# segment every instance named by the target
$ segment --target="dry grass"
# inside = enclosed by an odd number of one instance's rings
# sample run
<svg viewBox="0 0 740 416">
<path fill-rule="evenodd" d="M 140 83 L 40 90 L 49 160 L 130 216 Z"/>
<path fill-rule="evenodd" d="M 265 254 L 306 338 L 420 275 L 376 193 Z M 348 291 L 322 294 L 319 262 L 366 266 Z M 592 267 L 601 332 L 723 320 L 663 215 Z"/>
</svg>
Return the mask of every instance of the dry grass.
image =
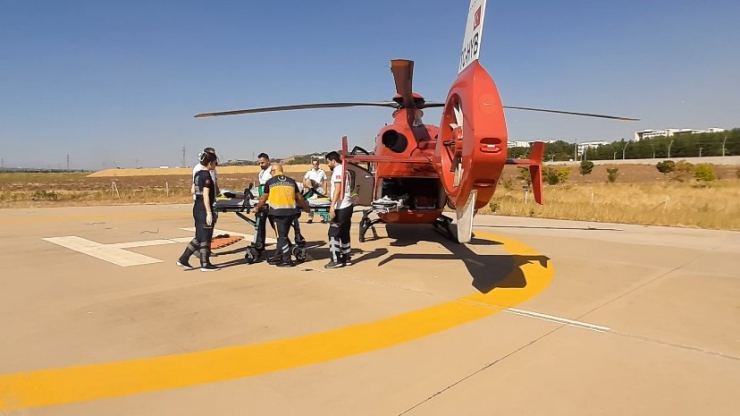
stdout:
<svg viewBox="0 0 740 416">
<path fill-rule="evenodd" d="M 157 168 L 137 169 L 111 169 L 94 172 L 88 176 L 92 178 L 130 177 L 153 176 L 176 176 L 180 175 L 187 176 L 192 172 L 192 167 L 186 168 L 175 168 L 161 169 Z M 248 166 L 225 166 L 217 168 L 219 175 L 250 174 L 256 175 L 260 169 L 258 165 L 252 165 Z M 288 165 L 283 165 L 285 173 L 304 173 L 310 169 L 311 165 Z"/>
<path fill-rule="evenodd" d="M 638 165 L 620 165 L 618 182 L 611 184 L 606 183 L 606 167 L 596 167 L 591 175 L 581 176 L 575 167 L 565 185 L 545 186 L 543 206 L 535 204 L 531 198 L 525 203 L 522 182 L 516 178 L 517 172 L 513 166 L 506 166 L 504 177 L 490 206 L 479 211 L 484 214 L 493 212 L 502 215 L 653 225 L 661 225 L 740 230 L 740 182 L 736 167 L 717 167 L 721 178 L 704 187 L 694 182 L 684 183 L 669 181 L 652 166 Z M 95 205 L 188 203 L 192 201 L 189 191 L 191 170 L 155 169 L 156 175 L 138 175 L 146 170 L 121 170 L 103 171 L 121 174 L 116 177 L 104 176 L 101 172 L 91 175 L 72 173 L 0 173 L 0 207 L 77 206 Z M 219 168 L 219 181 L 222 189 L 241 190 L 257 179 L 257 166 Z M 300 178 L 309 167 L 302 165 L 286 165 L 289 177 Z M 127 171 L 138 176 L 123 176 Z"/>
<path fill-rule="evenodd" d="M 694 227 L 710 229 L 740 230 L 740 180 L 727 179 L 713 183 L 707 187 L 694 183 L 683 183 L 671 182 L 634 184 L 614 183 L 567 184 L 544 187 L 544 205 L 535 204 L 530 193 L 526 204 L 524 191 L 517 187 L 507 190 L 501 187 L 487 208 L 480 213 L 494 213 L 503 215 L 620 223 Z"/>
</svg>

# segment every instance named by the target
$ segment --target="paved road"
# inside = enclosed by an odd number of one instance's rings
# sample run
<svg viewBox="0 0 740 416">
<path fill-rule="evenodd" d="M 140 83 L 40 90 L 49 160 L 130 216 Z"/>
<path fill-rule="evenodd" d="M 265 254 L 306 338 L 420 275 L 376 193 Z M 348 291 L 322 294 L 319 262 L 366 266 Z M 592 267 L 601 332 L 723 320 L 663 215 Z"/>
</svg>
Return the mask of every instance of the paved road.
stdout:
<svg viewBox="0 0 740 416">
<path fill-rule="evenodd" d="M 219 272 L 182 271 L 173 264 L 193 232 L 188 206 L 133 206 L 21 210 L 0 210 L 0 238 L 4 241 L 0 299 L 0 358 L 0 413 L 31 415 L 241 415 L 245 414 L 360 415 L 542 415 L 737 414 L 740 374 L 740 233 L 487 216 L 477 218 L 474 240 L 468 246 L 452 245 L 427 228 L 379 227 L 380 240 L 354 243 L 356 264 L 349 268 L 327 271 L 326 225 L 304 224 L 311 260 L 291 270 L 241 262 L 247 239 L 220 250 L 213 263 L 227 266 Z M 234 214 L 222 214 L 217 227 L 223 232 L 251 234 L 252 230 Z"/>
</svg>

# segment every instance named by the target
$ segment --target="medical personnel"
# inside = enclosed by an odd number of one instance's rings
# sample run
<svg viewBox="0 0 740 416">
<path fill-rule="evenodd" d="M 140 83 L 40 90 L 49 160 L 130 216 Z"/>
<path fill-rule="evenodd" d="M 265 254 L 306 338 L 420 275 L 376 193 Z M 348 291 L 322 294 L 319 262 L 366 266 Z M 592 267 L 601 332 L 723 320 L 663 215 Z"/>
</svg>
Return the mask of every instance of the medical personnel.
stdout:
<svg viewBox="0 0 740 416">
<path fill-rule="evenodd" d="M 337 152 L 333 151 L 326 155 L 327 164 L 332 171 L 330 182 L 331 184 L 331 203 L 329 215 L 331 219 L 328 233 L 329 239 L 329 246 L 331 257 L 330 261 L 325 266 L 325 268 L 337 268 L 351 265 L 350 253 L 351 249 L 350 239 L 351 221 L 353 210 L 353 203 L 351 195 L 352 189 L 351 181 L 343 176 L 343 167 L 341 157 Z"/>
<path fill-rule="evenodd" d="M 193 194 L 193 200 L 196 200 L 194 184 L 195 176 L 198 171 L 203 170 L 203 166 L 199 161 L 194 167 L 192 173 L 193 184 L 191 184 L 191 194 Z M 217 196 L 220 192 L 218 185 L 217 172 L 215 168 L 209 172 L 215 184 L 215 192 Z M 199 153 L 199 159 L 201 159 L 203 153 L 210 153 L 215 154 L 215 149 L 211 147 L 206 147 L 200 155 Z M 218 164 L 218 157 L 216 160 L 216 167 Z"/>
<path fill-rule="evenodd" d="M 325 196 L 325 191 L 327 183 L 327 176 L 323 169 L 320 169 L 320 165 L 319 160 L 312 160 L 312 168 L 305 173 L 304 178 L 304 186 L 309 189 L 313 189 L 314 193 L 321 197 Z M 312 209 L 308 216 L 308 223 L 313 223 L 314 212 Z M 323 219 L 321 222 L 326 223 Z"/>
<path fill-rule="evenodd" d="M 195 224 L 195 237 L 188 245 L 176 264 L 186 270 L 191 270 L 193 266 L 189 265 L 189 257 L 198 251 L 200 257 L 200 271 L 219 271 L 218 267 L 210 263 L 210 246 L 213 235 L 214 217 L 212 209 L 216 194 L 215 182 L 210 173 L 217 165 L 217 157 L 215 153 L 203 152 L 200 158 L 203 168 L 196 173 L 194 179 L 194 193 L 195 199 L 193 207 L 193 216 Z"/>
<path fill-rule="evenodd" d="M 266 224 L 269 219 L 271 227 L 274 228 L 274 220 L 268 216 L 268 211 L 266 210 L 261 212 L 257 212 L 256 215 L 259 216 L 258 236 L 255 236 L 255 240 L 254 243 L 258 250 L 263 250 L 265 246 L 266 236 Z M 258 175 L 258 180 L 260 189 L 263 189 L 268 180 L 272 178 L 270 159 L 266 153 L 260 153 L 258 156 L 258 163 L 261 169 Z"/>
<path fill-rule="evenodd" d="M 288 235 L 296 215 L 298 204 L 307 212 L 311 211 L 307 201 L 303 198 L 295 180 L 284 175 L 282 165 L 274 162 L 271 167 L 271 178 L 265 183 L 262 196 L 255 208 L 256 212 L 261 212 L 264 206 L 269 202 L 269 210 L 265 210 L 277 226 L 277 248 L 275 258 L 282 260 L 276 263 L 280 267 L 290 267 L 294 266 L 291 256 L 289 239 Z"/>
</svg>

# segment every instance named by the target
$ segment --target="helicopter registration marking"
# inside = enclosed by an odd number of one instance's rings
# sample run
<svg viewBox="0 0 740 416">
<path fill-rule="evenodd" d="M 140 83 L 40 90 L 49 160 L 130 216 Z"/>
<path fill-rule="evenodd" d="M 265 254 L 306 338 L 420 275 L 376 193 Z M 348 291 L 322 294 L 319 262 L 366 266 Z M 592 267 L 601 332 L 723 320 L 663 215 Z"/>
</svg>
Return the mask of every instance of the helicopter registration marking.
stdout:
<svg viewBox="0 0 740 416">
<path fill-rule="evenodd" d="M 243 345 L 196 352 L 130 360 L 0 375 L 0 410 L 9 410 L 58 405 L 151 392 L 260 375 L 338 359 L 390 347 L 441 332 L 504 311 L 543 292 L 553 280 L 554 270 L 551 263 L 529 246 L 515 240 L 483 233 L 476 233 L 476 237 L 499 242 L 506 251 L 515 256 L 544 259 L 526 263 L 512 270 L 505 279 L 519 279 L 523 275 L 526 281 L 524 287 L 499 287 L 487 293 L 477 293 L 448 302 L 379 320 L 293 338 L 281 339 L 258 344 Z"/>
<path fill-rule="evenodd" d="M 462 72 L 466 68 L 473 62 L 479 58 L 482 34 L 485 12 L 486 0 L 471 0 L 467 20 L 466 29 L 461 52 L 458 73 Z"/>
</svg>

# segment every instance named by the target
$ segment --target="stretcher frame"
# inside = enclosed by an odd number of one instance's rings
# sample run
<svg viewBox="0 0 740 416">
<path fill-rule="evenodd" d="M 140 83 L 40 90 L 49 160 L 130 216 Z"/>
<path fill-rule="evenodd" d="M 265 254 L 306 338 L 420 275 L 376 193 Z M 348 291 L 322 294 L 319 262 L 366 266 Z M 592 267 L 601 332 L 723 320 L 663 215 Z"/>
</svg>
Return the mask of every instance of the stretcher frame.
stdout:
<svg viewBox="0 0 740 416">
<path fill-rule="evenodd" d="M 260 233 L 260 222 L 268 217 L 253 211 L 258 202 L 253 193 L 252 184 L 241 193 L 235 193 L 235 197 L 229 198 L 222 196 L 217 197 L 213 204 L 213 211 L 219 213 L 231 212 L 235 214 L 254 228 L 254 238 L 246 250 L 245 259 L 249 265 L 258 261 L 265 250 Z M 295 232 L 295 244 L 290 242 L 292 255 L 299 262 L 305 261 L 307 257 L 305 246 L 305 240 L 300 231 L 299 220 L 302 210 L 297 208 L 296 216 L 293 222 L 293 228 Z M 309 190 L 302 194 L 313 211 L 328 221 L 329 217 L 330 203 L 325 203 L 318 204 L 316 199 L 309 199 L 313 194 L 313 190 Z M 268 258 L 268 263 L 275 263 L 279 253 L 276 249 L 275 256 Z M 246 215 L 250 213 L 254 214 L 254 220 Z M 272 226 L 276 236 L 278 231 Z"/>
</svg>

